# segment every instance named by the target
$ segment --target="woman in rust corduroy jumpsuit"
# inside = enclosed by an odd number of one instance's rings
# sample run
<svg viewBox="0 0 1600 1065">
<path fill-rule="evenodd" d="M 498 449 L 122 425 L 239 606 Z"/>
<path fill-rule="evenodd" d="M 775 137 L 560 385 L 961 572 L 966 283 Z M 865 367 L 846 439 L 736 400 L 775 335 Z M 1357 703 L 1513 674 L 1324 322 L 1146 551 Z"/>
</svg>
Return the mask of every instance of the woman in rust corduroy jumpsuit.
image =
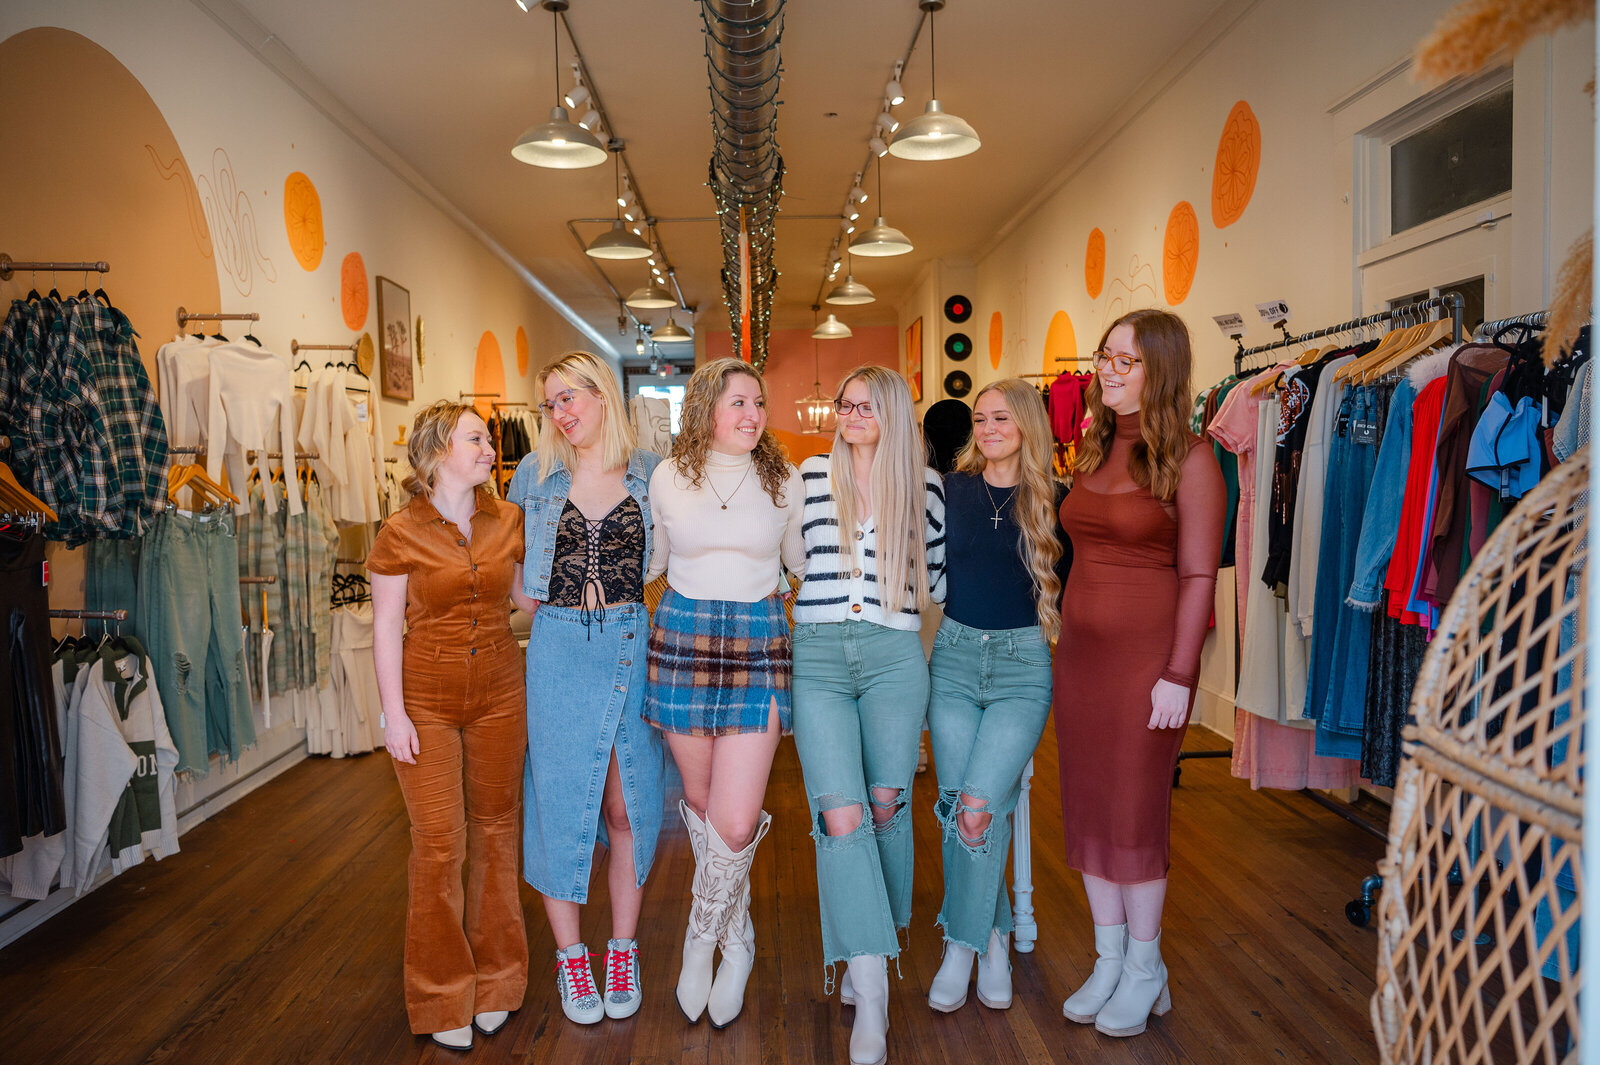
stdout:
<svg viewBox="0 0 1600 1065">
<path fill-rule="evenodd" d="M 454 1050 L 471 1046 L 473 1029 L 492 1035 L 521 1004 L 527 984 L 528 951 L 518 887 L 522 768 L 526 746 L 523 657 L 509 626 L 508 597 L 520 586 L 524 545 L 522 511 L 484 490 L 496 459 L 484 421 L 469 407 L 440 401 L 418 414 L 409 449 L 412 501 L 384 525 L 366 562 L 372 576 L 375 619 L 374 654 L 385 721 L 385 737 L 410 817 L 412 838 L 404 961 L 405 1002 L 411 1030 Z M 470 855 L 470 875 L 463 890 L 463 868 Z"/>
</svg>

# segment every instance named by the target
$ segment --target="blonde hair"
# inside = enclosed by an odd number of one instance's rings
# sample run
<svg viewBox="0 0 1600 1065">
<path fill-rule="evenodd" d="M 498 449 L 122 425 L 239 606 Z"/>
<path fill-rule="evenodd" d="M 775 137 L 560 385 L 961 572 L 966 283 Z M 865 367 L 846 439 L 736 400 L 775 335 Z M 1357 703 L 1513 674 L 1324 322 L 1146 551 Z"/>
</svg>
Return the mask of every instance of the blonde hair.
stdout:
<svg viewBox="0 0 1600 1065">
<path fill-rule="evenodd" d="M 973 411 L 984 395 L 995 391 L 1005 402 L 1021 438 L 1018 484 L 1011 511 L 1021 531 L 1020 544 L 1021 558 L 1030 575 L 1040 627 L 1047 641 L 1055 642 L 1060 632 L 1061 585 L 1055 569 L 1063 551 L 1057 532 L 1056 478 L 1053 471 L 1053 439 L 1048 414 L 1038 391 L 1021 379 L 1007 378 L 992 382 L 980 389 L 973 401 Z M 975 431 L 956 457 L 956 470 L 981 476 L 988 462 L 977 446 Z"/>
<path fill-rule="evenodd" d="M 544 400 L 546 384 L 550 377 L 555 376 L 569 389 L 591 391 L 599 397 L 605 410 L 602 428 L 602 460 L 605 470 L 615 470 L 627 465 L 637 445 L 637 439 L 615 373 L 603 359 L 589 352 L 571 350 L 540 370 L 536 380 L 536 392 L 540 402 Z M 538 443 L 539 475 L 541 480 L 549 478 L 558 460 L 569 472 L 577 470 L 577 450 L 555 424 L 553 417 L 547 414 L 541 418 Z"/>
<path fill-rule="evenodd" d="M 928 610 L 930 595 L 926 562 L 926 520 L 925 447 L 906 380 L 894 371 L 875 365 L 864 365 L 850 372 L 841 382 L 834 397 L 837 403 L 852 380 L 865 382 L 880 433 L 869 477 L 869 488 L 876 525 L 878 588 L 881 607 L 891 615 L 912 604 L 920 611 Z M 830 486 L 837 513 L 841 569 L 849 570 L 856 551 L 854 532 L 858 519 L 858 490 L 853 465 L 853 447 L 837 432 L 830 454 Z"/>
<path fill-rule="evenodd" d="M 449 400 L 440 400 L 420 410 L 415 417 L 411 436 L 407 445 L 407 458 L 413 472 L 403 479 L 402 488 L 412 495 L 431 495 L 438 469 L 449 455 L 451 438 L 462 416 L 467 413 L 478 414 L 473 407 Z"/>
<path fill-rule="evenodd" d="M 1153 308 L 1131 311 L 1110 324 L 1096 348 L 1103 351 L 1111 331 L 1126 323 L 1133 329 L 1133 345 L 1142 362 L 1144 377 L 1140 400 L 1140 440 L 1134 443 L 1128 457 L 1128 472 L 1133 482 L 1166 504 L 1176 496 L 1183 464 L 1197 438 L 1188 430 L 1188 420 L 1193 397 L 1190 388 L 1192 357 L 1188 328 L 1179 316 Z M 1076 475 L 1092 474 L 1108 459 L 1114 439 L 1118 415 L 1104 404 L 1098 371 L 1086 390 L 1086 409 L 1090 420 L 1072 472 Z"/>
<path fill-rule="evenodd" d="M 704 364 L 695 371 L 686 386 L 680 418 L 681 428 L 672 445 L 670 456 L 678 472 L 696 489 L 702 484 L 706 459 L 714 437 L 716 407 L 732 376 L 742 375 L 750 377 L 758 384 L 763 405 L 770 401 L 767 385 L 760 373 L 751 365 L 738 358 L 724 357 Z M 784 449 L 770 430 L 765 427 L 752 455 L 761 485 L 776 506 L 784 506 L 784 490 L 791 468 Z"/>
</svg>

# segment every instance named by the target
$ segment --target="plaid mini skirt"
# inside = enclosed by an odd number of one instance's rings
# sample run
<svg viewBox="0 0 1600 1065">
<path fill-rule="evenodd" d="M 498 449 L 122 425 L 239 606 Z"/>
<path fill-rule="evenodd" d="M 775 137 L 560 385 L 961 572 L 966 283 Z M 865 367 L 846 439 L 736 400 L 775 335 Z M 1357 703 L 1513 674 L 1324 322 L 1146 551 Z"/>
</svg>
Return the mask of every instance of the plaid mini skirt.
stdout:
<svg viewBox="0 0 1600 1065">
<path fill-rule="evenodd" d="M 792 670 L 791 635 L 782 598 L 776 594 L 752 603 L 689 599 L 668 588 L 656 610 L 647 649 L 647 687 L 643 717 L 664 732 L 710 737 L 766 730 L 771 708 L 776 700 L 782 732 L 792 732 L 791 678 Z"/>
</svg>

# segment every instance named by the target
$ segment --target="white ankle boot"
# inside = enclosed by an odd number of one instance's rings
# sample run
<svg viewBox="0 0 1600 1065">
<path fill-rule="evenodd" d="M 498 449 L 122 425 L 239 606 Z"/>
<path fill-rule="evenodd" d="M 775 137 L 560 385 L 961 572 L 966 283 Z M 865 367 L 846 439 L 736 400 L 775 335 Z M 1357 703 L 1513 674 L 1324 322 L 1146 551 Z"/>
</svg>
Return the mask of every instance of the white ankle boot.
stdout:
<svg viewBox="0 0 1600 1065">
<path fill-rule="evenodd" d="M 1123 972 L 1123 962 L 1127 942 L 1126 923 L 1113 926 L 1094 926 L 1094 937 L 1098 956 L 1090 977 L 1064 1004 L 1062 1011 L 1066 1018 L 1080 1024 L 1094 1024 L 1098 1013 L 1112 996 Z"/>
<path fill-rule="evenodd" d="M 1009 936 L 992 929 L 987 951 L 978 960 L 976 984 L 978 1000 L 986 1007 L 999 1010 L 1008 1009 L 1012 1005 L 1013 991 L 1009 958 Z"/>
<path fill-rule="evenodd" d="M 1129 936 L 1121 977 L 1113 994 L 1095 1017 L 1095 1029 L 1105 1035 L 1120 1037 L 1136 1035 L 1145 1031 L 1149 1014 L 1162 1016 L 1171 1009 L 1167 970 L 1160 955 L 1160 933 L 1152 941 L 1140 941 Z"/>
<path fill-rule="evenodd" d="M 939 1012 L 950 1013 L 960 1009 L 967 1001 L 976 951 L 946 939 L 943 962 L 929 988 L 928 1003 L 931 1008 Z"/>
<path fill-rule="evenodd" d="M 855 1013 L 850 1042 L 850 1065 L 885 1065 L 887 1060 L 886 1039 L 888 1024 L 888 986 L 885 956 L 858 956 L 850 959 L 847 966 L 851 979 L 855 1001 Z"/>
<path fill-rule="evenodd" d="M 750 916 L 750 872 L 756 848 L 771 826 L 771 815 L 763 811 L 752 841 L 734 858 L 742 872 L 742 879 L 725 924 L 725 931 L 720 941 L 721 957 L 707 1002 L 707 1012 L 713 1026 L 721 1030 L 732 1022 L 741 1011 L 748 979 L 753 969 L 755 954 L 754 928 Z"/>
<path fill-rule="evenodd" d="M 448 1049 L 461 1051 L 470 1050 L 473 1042 L 473 1029 L 470 1024 L 463 1027 L 430 1034 L 430 1038 L 436 1045 Z"/>
<path fill-rule="evenodd" d="M 841 976 L 839 984 L 839 993 L 841 1005 L 854 1006 L 856 1001 L 849 971 L 847 966 Z"/>
</svg>

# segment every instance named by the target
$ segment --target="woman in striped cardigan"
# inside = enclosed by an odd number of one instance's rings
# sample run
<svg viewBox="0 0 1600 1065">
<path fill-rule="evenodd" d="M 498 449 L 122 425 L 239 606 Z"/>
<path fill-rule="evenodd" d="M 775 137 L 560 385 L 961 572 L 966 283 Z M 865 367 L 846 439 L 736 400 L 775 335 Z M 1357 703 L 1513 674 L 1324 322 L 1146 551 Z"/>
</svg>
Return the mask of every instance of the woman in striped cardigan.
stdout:
<svg viewBox="0 0 1600 1065">
<path fill-rule="evenodd" d="M 887 958 L 899 955 L 898 930 L 910 924 L 913 854 L 909 800 L 929 691 L 928 669 L 920 637 L 922 611 L 944 598 L 944 502 L 940 478 L 924 464 L 925 449 L 906 381 L 891 369 L 866 365 L 847 375 L 834 400 L 839 422 L 832 452 L 801 463 L 806 575 L 794 607 L 793 664 L 794 731 L 813 820 L 825 965 L 848 962 L 840 998 L 857 1006 L 851 1041 L 851 1063 L 879 1065 L 886 1060 Z"/>
</svg>

